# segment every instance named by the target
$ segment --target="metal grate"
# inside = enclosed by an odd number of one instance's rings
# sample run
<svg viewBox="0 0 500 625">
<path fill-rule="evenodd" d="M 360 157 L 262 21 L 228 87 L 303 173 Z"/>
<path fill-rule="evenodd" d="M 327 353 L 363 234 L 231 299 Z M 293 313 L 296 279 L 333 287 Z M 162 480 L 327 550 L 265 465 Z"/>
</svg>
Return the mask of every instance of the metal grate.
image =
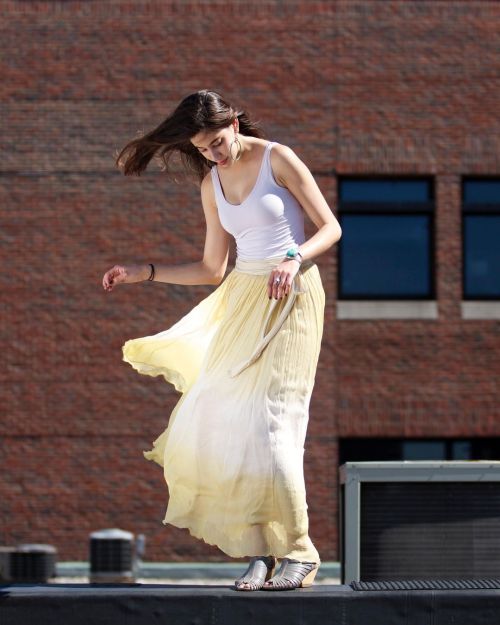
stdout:
<svg viewBox="0 0 500 625">
<path fill-rule="evenodd" d="M 91 573 L 104 572 L 115 572 L 130 571 L 133 565 L 132 558 L 132 544 L 129 540 L 111 539 L 107 540 L 99 539 L 91 539 L 90 547 Z"/>
<path fill-rule="evenodd" d="M 496 482 L 455 482 L 387 483 L 364 483 L 361 487 L 361 539 L 360 580 L 375 581 L 428 579 L 488 579 L 497 575 L 500 568 L 500 553 L 498 546 L 500 539 L 500 484 Z"/>
<path fill-rule="evenodd" d="M 90 536 L 90 572 L 89 579 L 90 583 L 109 582 L 109 583 L 134 581 L 137 561 L 134 546 L 134 534 L 117 528 L 110 528 L 93 532 Z"/>
<path fill-rule="evenodd" d="M 56 548 L 51 545 L 33 544 L 24 544 L 19 546 L 10 553 L 10 560 L 7 574 L 11 581 L 15 583 L 46 583 L 51 578 L 56 577 L 56 560 L 57 552 Z"/>
<path fill-rule="evenodd" d="M 432 580 L 414 580 L 361 582 L 353 581 L 350 585 L 354 591 L 395 591 L 418 590 L 465 590 L 500 589 L 500 579 L 480 579 L 468 580 L 464 579 L 456 580 L 443 580 L 436 579 Z"/>
</svg>

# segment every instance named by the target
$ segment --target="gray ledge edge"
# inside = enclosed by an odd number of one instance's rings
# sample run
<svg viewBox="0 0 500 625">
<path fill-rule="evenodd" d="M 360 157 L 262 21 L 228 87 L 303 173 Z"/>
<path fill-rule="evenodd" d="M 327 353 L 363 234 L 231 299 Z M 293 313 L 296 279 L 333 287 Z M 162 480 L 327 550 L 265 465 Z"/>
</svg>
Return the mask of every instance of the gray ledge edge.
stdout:
<svg viewBox="0 0 500 625">
<path fill-rule="evenodd" d="M 203 578 L 214 579 L 238 576 L 242 573 L 248 562 L 219 563 L 199 562 L 139 562 L 137 570 L 138 577 L 147 578 L 190 579 Z M 60 577 L 77 577 L 88 576 L 90 569 L 89 562 L 56 562 L 56 574 Z M 340 562 L 331 561 L 329 562 L 322 562 L 317 575 L 318 579 L 325 578 L 340 578 Z"/>
<path fill-rule="evenodd" d="M 461 301 L 461 315 L 463 319 L 500 319 L 500 301 Z"/>
<path fill-rule="evenodd" d="M 337 301 L 337 319 L 437 319 L 438 317 L 438 308 L 437 301 L 406 300 L 402 301 L 386 300 L 346 300 L 342 301 Z"/>
</svg>

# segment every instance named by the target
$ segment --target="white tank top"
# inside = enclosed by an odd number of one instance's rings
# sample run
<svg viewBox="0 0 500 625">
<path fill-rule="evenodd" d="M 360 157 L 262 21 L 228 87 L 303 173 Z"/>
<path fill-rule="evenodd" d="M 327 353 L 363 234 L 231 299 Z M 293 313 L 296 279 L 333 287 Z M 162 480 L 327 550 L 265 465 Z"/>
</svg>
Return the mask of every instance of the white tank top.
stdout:
<svg viewBox="0 0 500 625">
<path fill-rule="evenodd" d="M 240 204 L 231 204 L 225 199 L 218 173 L 217 166 L 212 166 L 211 171 L 219 217 L 223 228 L 235 237 L 238 258 L 245 260 L 265 259 L 285 254 L 292 247 L 296 247 L 305 241 L 303 208 L 289 190 L 277 184 L 273 175 L 270 160 L 271 147 L 277 142 L 269 142 L 266 147 L 256 182 L 248 197 Z"/>
</svg>

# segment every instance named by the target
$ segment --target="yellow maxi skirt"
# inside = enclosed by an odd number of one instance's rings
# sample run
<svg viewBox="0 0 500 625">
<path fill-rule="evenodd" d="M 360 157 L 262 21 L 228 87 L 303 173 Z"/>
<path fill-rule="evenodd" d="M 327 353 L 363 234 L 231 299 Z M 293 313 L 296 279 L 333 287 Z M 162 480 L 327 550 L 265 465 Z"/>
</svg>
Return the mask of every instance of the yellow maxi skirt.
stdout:
<svg viewBox="0 0 500 625">
<path fill-rule="evenodd" d="M 267 286 L 270 270 L 282 260 L 282 256 L 259 261 L 237 261 L 235 267 L 218 287 L 172 327 L 155 335 L 126 341 L 122 357 L 140 373 L 153 376 L 161 375 L 182 394 L 169 419 L 168 426 L 144 455 L 163 467 L 169 493 L 169 500 L 163 523 L 186 529 L 194 536 L 234 557 L 265 555 L 320 562 L 319 554 L 308 535 L 308 519 L 303 467 L 304 445 L 309 414 L 309 404 L 314 382 L 322 335 L 325 295 L 317 266 L 310 261 L 304 262 L 294 280 L 292 293 L 280 300 L 268 299 Z"/>
</svg>

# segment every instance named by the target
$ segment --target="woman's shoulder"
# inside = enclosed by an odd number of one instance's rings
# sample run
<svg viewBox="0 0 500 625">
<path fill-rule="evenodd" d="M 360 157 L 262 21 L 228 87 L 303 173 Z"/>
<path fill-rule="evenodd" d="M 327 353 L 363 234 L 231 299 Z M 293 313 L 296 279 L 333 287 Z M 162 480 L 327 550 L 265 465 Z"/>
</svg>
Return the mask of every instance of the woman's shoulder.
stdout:
<svg viewBox="0 0 500 625">
<path fill-rule="evenodd" d="M 271 141 L 272 145 L 272 149 L 271 153 L 276 155 L 282 159 L 288 159 L 296 155 L 292 148 L 284 144 L 280 143 L 276 141 Z"/>
<path fill-rule="evenodd" d="M 205 175 L 202 180 L 200 184 L 200 188 L 201 194 L 210 197 L 215 197 L 214 190 L 213 180 L 212 175 L 212 167 Z"/>
<path fill-rule="evenodd" d="M 281 186 L 285 186 L 285 179 L 287 174 L 292 170 L 297 169 L 298 163 L 301 162 L 294 150 L 288 146 L 274 141 L 273 144 L 270 156 L 272 170 L 277 181 Z"/>
<path fill-rule="evenodd" d="M 261 146 L 265 148 L 272 144 L 273 149 L 292 149 L 287 146 L 273 139 L 257 137 L 249 136 L 245 136 L 245 139 L 255 145 Z"/>
<path fill-rule="evenodd" d="M 211 185 L 212 183 L 212 168 L 213 170 L 212 166 L 207 173 L 204 176 L 201 182 L 201 186 L 203 186 L 209 184 Z"/>
</svg>

